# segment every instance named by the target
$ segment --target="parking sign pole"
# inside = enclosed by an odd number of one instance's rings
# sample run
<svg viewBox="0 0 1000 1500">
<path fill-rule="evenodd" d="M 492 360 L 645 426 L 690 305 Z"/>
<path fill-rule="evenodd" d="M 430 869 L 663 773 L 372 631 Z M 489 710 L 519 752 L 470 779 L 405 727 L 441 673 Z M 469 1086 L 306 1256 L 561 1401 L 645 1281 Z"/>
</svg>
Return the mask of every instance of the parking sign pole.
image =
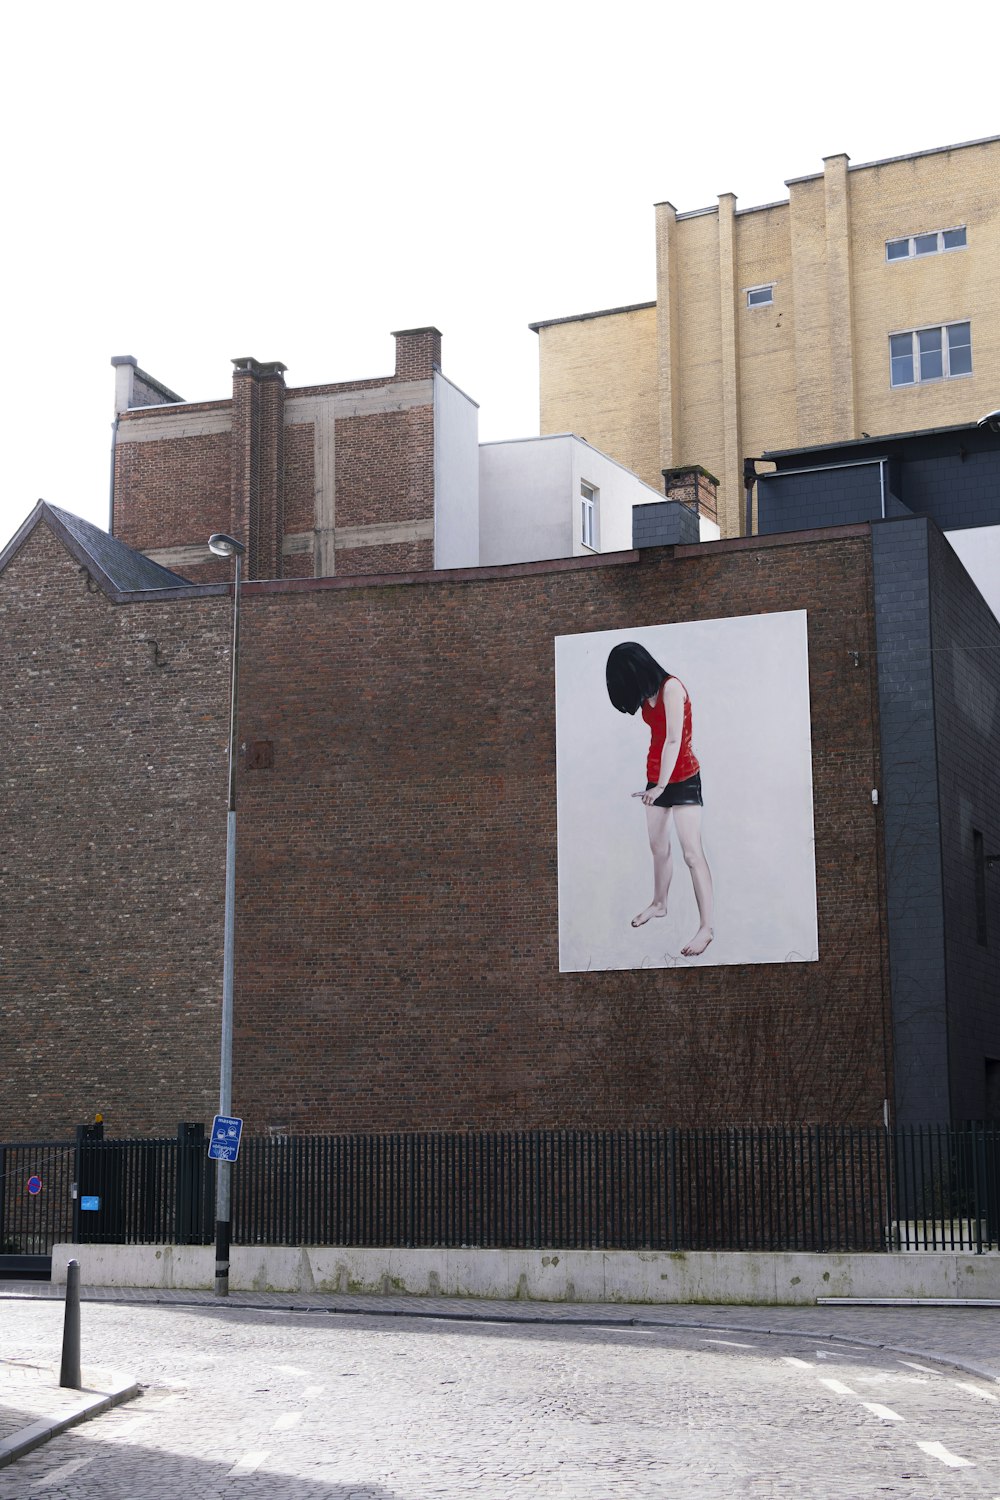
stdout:
<svg viewBox="0 0 1000 1500">
<path fill-rule="evenodd" d="M 220 1058 L 219 1116 L 230 1116 L 232 1112 L 232 1047 L 233 1013 L 235 858 L 235 808 L 231 807 L 228 818 L 226 873 L 226 908 L 224 950 L 224 977 Z M 220 1158 L 217 1162 L 216 1200 L 216 1250 L 215 1293 L 219 1296 L 228 1296 L 231 1228 L 231 1161 Z"/>
</svg>

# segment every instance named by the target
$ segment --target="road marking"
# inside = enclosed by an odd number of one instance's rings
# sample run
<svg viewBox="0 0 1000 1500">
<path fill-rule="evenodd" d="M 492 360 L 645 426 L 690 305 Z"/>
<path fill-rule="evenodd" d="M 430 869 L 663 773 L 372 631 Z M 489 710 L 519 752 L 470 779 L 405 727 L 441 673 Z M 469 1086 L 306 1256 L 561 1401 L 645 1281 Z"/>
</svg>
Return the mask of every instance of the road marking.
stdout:
<svg viewBox="0 0 1000 1500">
<path fill-rule="evenodd" d="M 123 1422 L 106 1435 L 111 1440 L 117 1440 L 149 1424 L 152 1420 L 152 1414 L 136 1415 Z"/>
<path fill-rule="evenodd" d="M 228 1472 L 227 1477 L 234 1477 L 252 1472 L 258 1468 L 268 1456 L 267 1450 L 250 1451 L 237 1461 Z"/>
<path fill-rule="evenodd" d="M 879 1385 L 891 1383 L 901 1383 L 924 1386 L 928 1383 L 927 1379 L 919 1375 L 890 1371 L 886 1371 L 867 1375 L 858 1374 L 857 1378 L 860 1383 L 871 1385 Z"/>
<path fill-rule="evenodd" d="M 783 1361 L 792 1367 L 799 1368 L 812 1369 L 813 1367 L 808 1361 L 792 1356 L 782 1356 Z"/>
<path fill-rule="evenodd" d="M 933 1375 L 937 1375 L 939 1372 L 931 1368 L 909 1360 L 902 1359 L 898 1359 L 897 1362 L 908 1367 L 926 1374 Z"/>
<path fill-rule="evenodd" d="M 309 1370 L 297 1366 L 281 1364 L 274 1367 L 275 1371 L 279 1373 L 296 1376 L 308 1376 L 313 1372 Z"/>
<path fill-rule="evenodd" d="M 975 1466 L 973 1462 L 951 1452 L 939 1442 L 918 1441 L 917 1446 L 928 1455 L 936 1458 L 948 1467 L 957 1468 Z"/>
<path fill-rule="evenodd" d="M 832 1378 L 821 1378 L 819 1382 L 835 1393 L 845 1395 L 856 1396 L 856 1392 L 848 1386 L 840 1381 Z"/>
<path fill-rule="evenodd" d="M 38 1488 L 59 1482 L 73 1474 L 94 1461 L 95 1455 L 75 1459 L 49 1472 L 34 1482 L 34 1487 Z"/>
<path fill-rule="evenodd" d="M 303 1397 L 308 1398 L 318 1397 L 324 1393 L 326 1387 L 321 1384 L 316 1386 L 308 1386 L 304 1388 L 302 1393 Z"/>
<path fill-rule="evenodd" d="M 968 1382 L 956 1381 L 955 1384 L 960 1388 L 990 1402 L 996 1402 L 1000 1401 L 1000 1397 L 993 1393 Z"/>
<path fill-rule="evenodd" d="M 700 1341 L 704 1343 L 749 1349 L 757 1347 L 752 1344 L 743 1343 L 731 1340 L 712 1338 L 702 1338 Z"/>
<path fill-rule="evenodd" d="M 861 1359 L 865 1357 L 855 1353 L 849 1353 L 842 1351 L 831 1352 L 817 1349 L 816 1354 L 818 1359 L 832 1359 L 836 1360 L 845 1359 Z"/>
<path fill-rule="evenodd" d="M 279 1415 L 272 1424 L 271 1431 L 281 1431 L 286 1430 L 294 1426 L 301 1420 L 302 1412 L 289 1412 Z"/>
<path fill-rule="evenodd" d="M 900 1415 L 890 1408 L 880 1403 L 866 1401 L 861 1404 L 874 1415 L 882 1420 L 889 1421 L 902 1421 L 904 1420 Z"/>
</svg>

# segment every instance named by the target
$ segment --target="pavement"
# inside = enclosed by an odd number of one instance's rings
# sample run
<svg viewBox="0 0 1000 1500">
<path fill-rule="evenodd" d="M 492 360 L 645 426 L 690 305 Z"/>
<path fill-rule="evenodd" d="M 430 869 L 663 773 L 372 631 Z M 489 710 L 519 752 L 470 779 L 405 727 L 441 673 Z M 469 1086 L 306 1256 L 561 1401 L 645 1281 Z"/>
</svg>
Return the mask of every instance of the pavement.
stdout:
<svg viewBox="0 0 1000 1500">
<path fill-rule="evenodd" d="M 238 1316 L 245 1310 L 301 1314 L 310 1324 L 348 1317 L 433 1320 L 440 1323 L 574 1326 L 593 1329 L 674 1329 L 835 1342 L 840 1351 L 850 1346 L 928 1361 L 1000 1384 L 1000 1309 L 995 1305 L 822 1305 L 815 1308 L 681 1305 L 564 1304 L 402 1296 L 352 1296 L 261 1292 L 232 1294 L 223 1301 L 210 1292 L 83 1287 L 81 1302 L 202 1309 Z M 59 1389 L 59 1367 L 26 1358 L 22 1348 L 18 1360 L 0 1356 L 0 1469 L 64 1430 L 141 1395 L 142 1386 L 131 1375 L 83 1366 L 83 1391 Z M 0 1301 L 62 1301 L 65 1288 L 42 1283 L 0 1282 Z"/>
</svg>

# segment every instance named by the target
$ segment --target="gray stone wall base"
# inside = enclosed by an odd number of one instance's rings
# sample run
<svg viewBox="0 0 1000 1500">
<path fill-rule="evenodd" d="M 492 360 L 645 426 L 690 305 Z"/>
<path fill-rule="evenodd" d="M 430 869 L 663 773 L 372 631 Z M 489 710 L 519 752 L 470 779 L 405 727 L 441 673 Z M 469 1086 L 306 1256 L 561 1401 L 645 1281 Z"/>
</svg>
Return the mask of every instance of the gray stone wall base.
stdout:
<svg viewBox="0 0 1000 1500">
<path fill-rule="evenodd" d="M 234 1291 L 423 1295 L 586 1303 L 812 1305 L 819 1297 L 986 1299 L 1000 1298 L 1000 1255 L 928 1250 L 882 1254 L 548 1250 L 233 1247 L 229 1287 Z M 53 1281 L 64 1282 L 69 1258 L 80 1260 L 82 1285 L 198 1290 L 214 1286 L 214 1248 L 197 1246 L 61 1245 L 53 1248 Z"/>
</svg>

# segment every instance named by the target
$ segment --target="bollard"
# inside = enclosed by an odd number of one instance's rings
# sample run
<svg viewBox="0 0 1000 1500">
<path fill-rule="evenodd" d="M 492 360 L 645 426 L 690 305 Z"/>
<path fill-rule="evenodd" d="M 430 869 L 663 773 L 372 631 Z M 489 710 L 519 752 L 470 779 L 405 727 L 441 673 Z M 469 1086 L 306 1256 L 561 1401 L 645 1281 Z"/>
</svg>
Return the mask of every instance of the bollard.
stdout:
<svg viewBox="0 0 1000 1500">
<path fill-rule="evenodd" d="M 81 1368 L 80 1303 L 80 1265 L 78 1260 L 74 1259 L 68 1261 L 65 1303 L 64 1326 L 59 1386 L 78 1390 L 82 1389 Z"/>
</svg>

